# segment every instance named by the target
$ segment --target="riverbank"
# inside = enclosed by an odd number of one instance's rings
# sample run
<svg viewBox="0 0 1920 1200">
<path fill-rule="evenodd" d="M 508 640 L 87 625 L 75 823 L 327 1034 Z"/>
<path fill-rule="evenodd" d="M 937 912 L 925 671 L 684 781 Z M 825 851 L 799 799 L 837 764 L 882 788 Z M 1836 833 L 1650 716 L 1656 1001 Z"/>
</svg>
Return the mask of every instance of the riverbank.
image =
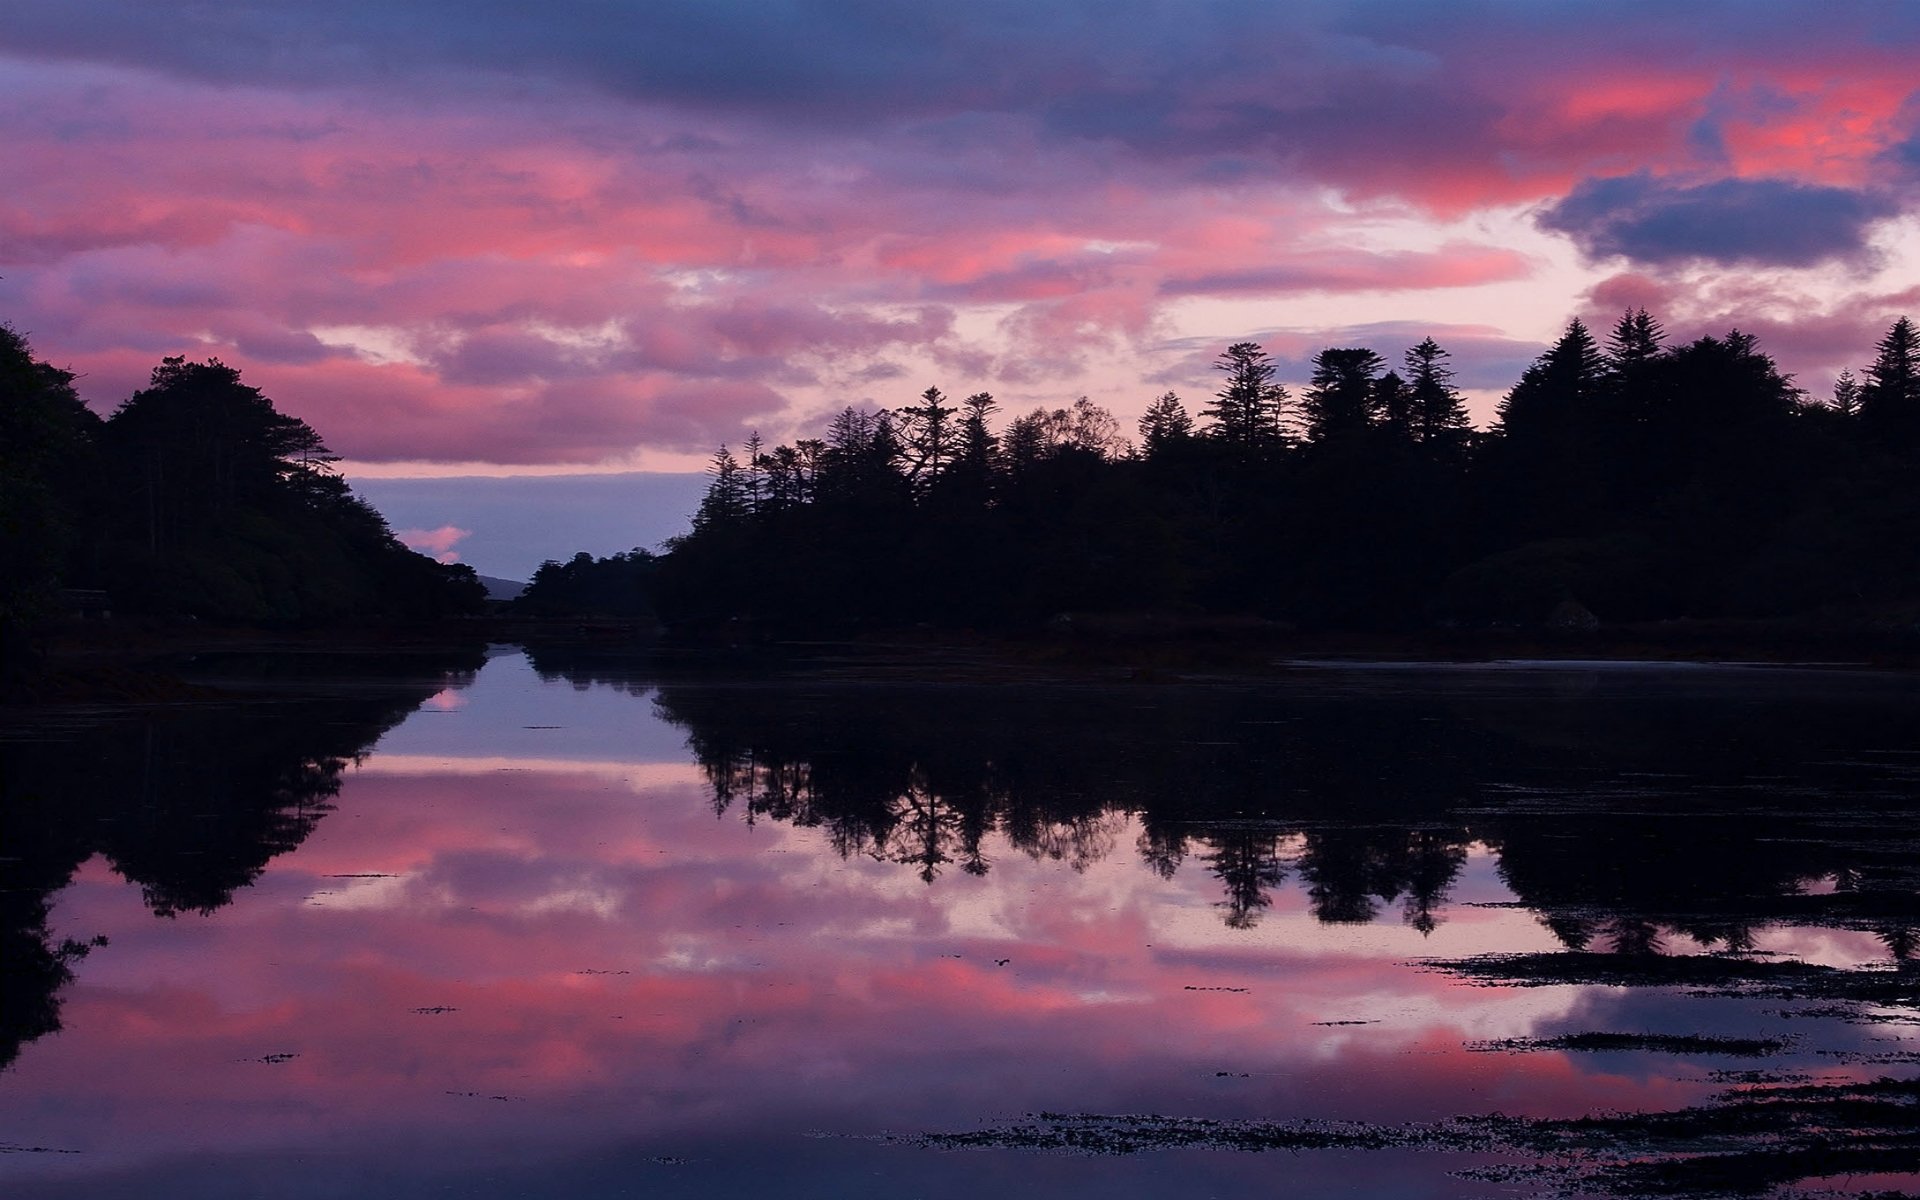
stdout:
<svg viewBox="0 0 1920 1200">
<path fill-rule="evenodd" d="M 267 629 L 140 617 L 45 623 L 9 643 L 5 676 L 0 682 L 0 711 L 52 706 L 162 704 L 224 699 L 223 690 L 188 680 L 193 664 L 212 656 L 273 656 L 277 658 L 416 655 L 479 650 L 491 639 L 491 626 L 483 619 L 292 629 Z"/>
<path fill-rule="evenodd" d="M 186 681 L 187 667 L 210 656 L 346 656 L 430 653 L 502 643 L 524 644 L 543 657 L 586 662 L 646 660 L 665 672 L 798 673 L 877 679 L 994 681 L 1057 677 L 1155 681 L 1214 676 L 1259 677 L 1313 662 L 1707 662 L 1902 670 L 1920 668 L 1920 628 L 1900 621 L 1674 621 L 1568 629 L 1464 628 L 1385 632 L 1306 630 L 1254 619 L 1195 619 L 1094 615 L 1056 619 L 1040 630 L 1016 633 L 909 627 L 856 631 L 818 639 L 788 637 L 741 624 L 674 636 L 646 622 L 485 617 L 440 622 L 297 629 L 260 629 L 141 618 L 66 622 L 39 627 L 28 636 L 25 665 L 11 663 L 0 705 L 143 704 L 218 698 L 219 692 Z"/>
</svg>

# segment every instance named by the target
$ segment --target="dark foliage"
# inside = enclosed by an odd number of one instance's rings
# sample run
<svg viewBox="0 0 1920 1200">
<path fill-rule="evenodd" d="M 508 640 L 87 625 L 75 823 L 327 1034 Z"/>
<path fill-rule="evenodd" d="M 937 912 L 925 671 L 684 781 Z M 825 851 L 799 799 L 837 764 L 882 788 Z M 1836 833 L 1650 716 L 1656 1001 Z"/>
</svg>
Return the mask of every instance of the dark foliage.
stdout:
<svg viewBox="0 0 1920 1200">
<path fill-rule="evenodd" d="M 116 610 L 255 624 L 299 624 L 365 618 L 428 618 L 478 610 L 485 592 L 470 568 L 439 564 L 400 545 L 377 512 L 355 496 L 332 468 L 335 458 L 313 428 L 286 414 L 225 364 L 165 358 L 142 389 L 101 422 L 74 397 L 70 373 L 34 360 L 20 335 L 0 327 L 0 562 L 0 621 L 57 610 L 59 588 L 104 589 Z"/>
<path fill-rule="evenodd" d="M 690 533 L 657 565 L 656 610 L 670 625 L 744 624 L 774 635 L 920 623 L 1018 628 L 1076 611 L 1256 614 L 1318 627 L 1411 628 L 1434 624 L 1545 624 L 1556 610 L 1591 613 L 1601 621 L 1847 614 L 1879 621 L 1920 601 L 1920 339 L 1904 318 L 1891 328 L 1857 384 L 1849 376 L 1830 404 L 1810 402 L 1744 332 L 1669 346 L 1659 321 L 1633 309 L 1601 341 L 1575 320 L 1504 398 L 1490 433 L 1472 431 L 1444 349 L 1429 338 L 1403 353 L 1404 375 L 1364 346 L 1321 351 L 1296 411 L 1260 345 L 1237 342 L 1218 357 L 1221 387 L 1195 420 L 1172 392 L 1154 401 L 1139 424 L 1139 448 L 1120 440 L 1113 418 L 1091 402 L 1019 416 L 995 435 L 985 393 L 953 406 L 937 388 L 893 413 L 842 412 L 823 440 L 716 456 L 713 485 Z"/>
<path fill-rule="evenodd" d="M 551 560 L 541 563 L 527 587 L 509 606 L 513 612 L 536 617 L 573 616 L 595 616 L 630 619 L 651 617 L 651 598 L 658 559 L 651 552 L 638 548 L 599 559 L 583 552 L 564 563 Z"/>
</svg>

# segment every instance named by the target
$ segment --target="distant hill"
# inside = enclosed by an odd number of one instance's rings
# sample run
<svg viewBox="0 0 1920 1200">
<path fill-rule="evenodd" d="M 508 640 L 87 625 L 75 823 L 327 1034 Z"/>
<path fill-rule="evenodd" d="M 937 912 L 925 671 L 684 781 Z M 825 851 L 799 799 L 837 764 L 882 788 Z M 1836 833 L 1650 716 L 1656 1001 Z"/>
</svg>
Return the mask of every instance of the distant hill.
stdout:
<svg viewBox="0 0 1920 1200">
<path fill-rule="evenodd" d="M 528 587 L 525 582 L 480 575 L 479 580 L 486 590 L 486 597 L 489 601 L 504 602 L 517 598 Z"/>
</svg>

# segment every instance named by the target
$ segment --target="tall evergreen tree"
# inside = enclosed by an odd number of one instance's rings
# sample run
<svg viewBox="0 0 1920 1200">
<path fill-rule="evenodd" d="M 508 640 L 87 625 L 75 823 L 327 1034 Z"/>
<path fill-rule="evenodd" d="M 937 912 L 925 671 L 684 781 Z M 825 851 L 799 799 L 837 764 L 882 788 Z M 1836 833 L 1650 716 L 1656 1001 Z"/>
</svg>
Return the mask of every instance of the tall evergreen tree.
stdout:
<svg viewBox="0 0 1920 1200">
<path fill-rule="evenodd" d="M 1657 357 L 1665 337 L 1664 327 L 1649 315 L 1643 307 L 1625 310 L 1610 333 L 1605 357 L 1607 365 L 1616 372 L 1624 373 L 1629 372 Z"/>
<path fill-rule="evenodd" d="M 1149 405 L 1137 425 L 1143 452 L 1150 458 L 1188 440 L 1193 434 L 1194 424 L 1176 393 L 1168 390 Z"/>
<path fill-rule="evenodd" d="M 1901 316 L 1877 345 L 1877 358 L 1866 370 L 1867 380 L 1860 392 L 1860 420 L 1868 433 L 1884 444 L 1903 449 L 1920 446 L 1920 333 L 1906 316 Z"/>
<path fill-rule="evenodd" d="M 1230 345 L 1217 359 L 1213 367 L 1227 376 L 1224 384 L 1211 403 L 1201 411 L 1208 420 L 1207 435 L 1237 450 L 1243 457 L 1263 453 L 1279 446 L 1283 441 L 1281 416 L 1287 392 L 1272 381 L 1276 369 L 1258 343 L 1243 342 Z"/>
<path fill-rule="evenodd" d="M 1451 385 L 1455 374 L 1449 364 L 1450 354 L 1429 337 L 1407 351 L 1403 359 L 1410 389 L 1414 431 L 1417 440 L 1431 448 L 1456 450 L 1463 447 L 1471 426 L 1462 395 Z"/>
<path fill-rule="evenodd" d="M 866 505 L 894 505 L 907 482 L 898 467 L 901 451 L 894 420 L 887 412 L 863 412 L 849 406 L 831 420 L 817 472 L 817 491 L 820 499 Z"/>
<path fill-rule="evenodd" d="M 1327 348 L 1316 355 L 1308 390 L 1303 395 L 1302 404 L 1309 442 L 1319 443 L 1364 432 L 1378 417 L 1381 397 L 1378 390 L 1378 378 L 1385 361 L 1376 352 L 1365 348 Z"/>
<path fill-rule="evenodd" d="M 1600 463 L 1596 445 L 1614 429 L 1608 418 L 1610 376 L 1604 358 L 1585 324 L 1574 318 L 1556 343 L 1531 364 L 1499 406 L 1495 430 L 1498 440 L 1489 448 L 1488 473 L 1500 494 L 1493 499 L 1489 516 L 1535 536 L 1579 536 L 1594 532 L 1610 519 L 1615 488 L 1613 463 Z"/>
<path fill-rule="evenodd" d="M 1844 417 L 1853 418 L 1859 414 L 1861 401 L 1861 386 L 1851 369 L 1843 369 L 1835 380 L 1830 406 L 1835 412 Z"/>
<path fill-rule="evenodd" d="M 947 399 L 937 387 L 930 386 L 922 393 L 919 403 L 893 410 L 908 477 L 918 491 L 924 493 L 946 468 L 957 449 L 958 434 L 953 418 L 960 408 L 943 403 Z"/>
<path fill-rule="evenodd" d="M 735 528 L 743 525 L 751 511 L 743 470 L 727 446 L 722 444 L 717 450 L 708 468 L 709 486 L 692 520 L 694 530 L 699 533 Z"/>
<path fill-rule="evenodd" d="M 1577 437 L 1580 431 L 1592 427 L 1596 414 L 1596 404 L 1606 373 L 1606 363 L 1585 324 L 1576 318 L 1570 322 L 1560 339 L 1528 368 L 1499 406 L 1497 428 L 1507 437 L 1525 440 L 1541 439 L 1558 442 Z"/>
<path fill-rule="evenodd" d="M 962 402 L 956 451 L 946 477 L 946 490 L 967 504 L 977 507 L 984 506 L 990 498 L 998 466 L 1000 439 L 991 429 L 989 418 L 998 406 L 989 392 L 979 392 L 970 395 Z"/>
<path fill-rule="evenodd" d="M 741 486 L 748 511 L 754 513 L 761 511 L 767 490 L 767 457 L 761 435 L 754 429 L 743 446 L 744 459 L 739 465 Z"/>
</svg>

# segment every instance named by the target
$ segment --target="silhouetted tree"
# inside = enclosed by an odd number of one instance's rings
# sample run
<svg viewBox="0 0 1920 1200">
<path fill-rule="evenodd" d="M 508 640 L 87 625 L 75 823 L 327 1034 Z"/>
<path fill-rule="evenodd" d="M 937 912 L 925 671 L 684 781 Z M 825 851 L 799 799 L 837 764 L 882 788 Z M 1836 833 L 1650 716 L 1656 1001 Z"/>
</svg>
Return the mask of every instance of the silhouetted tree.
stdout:
<svg viewBox="0 0 1920 1200">
<path fill-rule="evenodd" d="M 1170 448 L 1185 442 L 1193 436 L 1194 424 L 1175 392 L 1168 391 L 1152 402 L 1140 419 L 1137 426 L 1143 452 L 1150 457 L 1163 453 Z"/>
<path fill-rule="evenodd" d="M 1585 535 L 1602 525 L 1608 510 L 1608 469 L 1595 450 L 1605 424 L 1603 415 L 1608 374 L 1604 358 L 1585 325 L 1575 318 L 1557 342 L 1530 366 L 1499 406 L 1495 430 L 1497 437 L 1495 480 L 1505 492 L 1495 504 L 1505 518 L 1529 534 Z"/>
<path fill-rule="evenodd" d="M 1429 337 L 1407 351 L 1403 359 L 1407 372 L 1407 384 L 1411 394 L 1412 420 L 1416 439 L 1431 449 L 1446 454 L 1456 454 L 1464 451 L 1471 426 L 1462 396 L 1451 384 L 1455 374 L 1448 362 L 1450 354 Z"/>
<path fill-rule="evenodd" d="M 1842 417 L 1853 418 L 1859 415 L 1861 400 L 1861 386 L 1852 370 L 1841 370 L 1833 386 L 1830 407 Z"/>
<path fill-rule="evenodd" d="M 536 569 L 528 586 L 509 606 L 515 612 L 544 617 L 578 616 L 641 617 L 653 615 L 658 557 L 643 548 L 638 548 L 599 559 L 581 551 L 565 562 L 546 560 Z"/>
<path fill-rule="evenodd" d="M 1878 344 L 1876 360 L 1866 369 L 1866 381 L 1860 392 L 1860 419 L 1864 429 L 1883 444 L 1902 449 L 1920 446 L 1920 333 L 1906 316 L 1899 317 Z"/>
<path fill-rule="evenodd" d="M 100 431 L 102 466 L 115 486 L 96 489 L 85 568 L 114 595 L 115 608 L 187 614 L 220 620 L 302 622 L 378 616 L 430 617 L 477 610 L 486 595 L 470 567 L 435 562 L 400 545 L 377 512 L 354 495 L 332 467 L 335 459 L 313 428 L 279 410 L 257 389 L 241 381 L 238 371 L 217 361 L 196 364 L 174 356 L 155 369 L 149 385 L 120 406 Z"/>
<path fill-rule="evenodd" d="M 1243 342 L 1230 345 L 1217 359 L 1213 367 L 1225 375 L 1225 382 L 1211 404 L 1201 410 L 1209 422 L 1205 434 L 1232 448 L 1243 461 L 1277 449 L 1283 442 L 1281 418 L 1286 395 L 1285 389 L 1272 382 L 1275 369 L 1266 352 L 1255 342 Z"/>
<path fill-rule="evenodd" d="M 744 472 L 730 450 L 723 444 L 716 451 L 708 468 L 709 486 L 691 521 L 696 532 L 717 529 L 737 528 L 743 524 L 752 511 Z"/>
<path fill-rule="evenodd" d="M 758 431 L 753 430 L 743 446 L 744 460 L 739 464 L 740 484 L 747 510 L 758 513 L 766 497 L 766 456 L 762 439 Z"/>
<path fill-rule="evenodd" d="M 34 358 L 24 338 L 12 328 L 0 324 L 0 565 L 0 624 L 44 610 L 54 589 L 66 578 L 81 534 L 86 483 L 94 474 L 93 454 L 100 422 L 73 391 L 73 375 Z"/>
<path fill-rule="evenodd" d="M 1642 307 L 1625 311 L 1610 333 L 1605 358 L 1608 367 L 1618 374 L 1629 374 L 1658 357 L 1665 335 L 1664 327 Z"/>
<path fill-rule="evenodd" d="M 946 398 L 937 387 L 929 387 L 922 393 L 919 403 L 894 410 L 907 476 L 917 491 L 924 493 L 934 484 L 956 452 L 957 433 L 953 419 L 959 408 L 943 403 Z"/>
<path fill-rule="evenodd" d="M 1384 362 L 1376 352 L 1364 348 L 1329 348 L 1316 355 L 1309 385 L 1301 400 L 1306 422 L 1308 441 L 1318 443 L 1364 433 L 1379 416 L 1381 397 L 1378 388 L 1378 377 Z"/>
<path fill-rule="evenodd" d="M 990 418 L 997 406 L 990 392 L 980 392 L 969 395 L 962 403 L 957 452 L 948 473 L 948 491 L 968 507 L 984 507 L 991 497 L 999 465 L 1000 439 L 991 429 Z"/>
<path fill-rule="evenodd" d="M 1417 441 L 1412 391 L 1406 381 L 1396 372 L 1390 370 L 1374 381 L 1372 406 L 1381 428 L 1396 438 L 1406 441 Z"/>
</svg>

